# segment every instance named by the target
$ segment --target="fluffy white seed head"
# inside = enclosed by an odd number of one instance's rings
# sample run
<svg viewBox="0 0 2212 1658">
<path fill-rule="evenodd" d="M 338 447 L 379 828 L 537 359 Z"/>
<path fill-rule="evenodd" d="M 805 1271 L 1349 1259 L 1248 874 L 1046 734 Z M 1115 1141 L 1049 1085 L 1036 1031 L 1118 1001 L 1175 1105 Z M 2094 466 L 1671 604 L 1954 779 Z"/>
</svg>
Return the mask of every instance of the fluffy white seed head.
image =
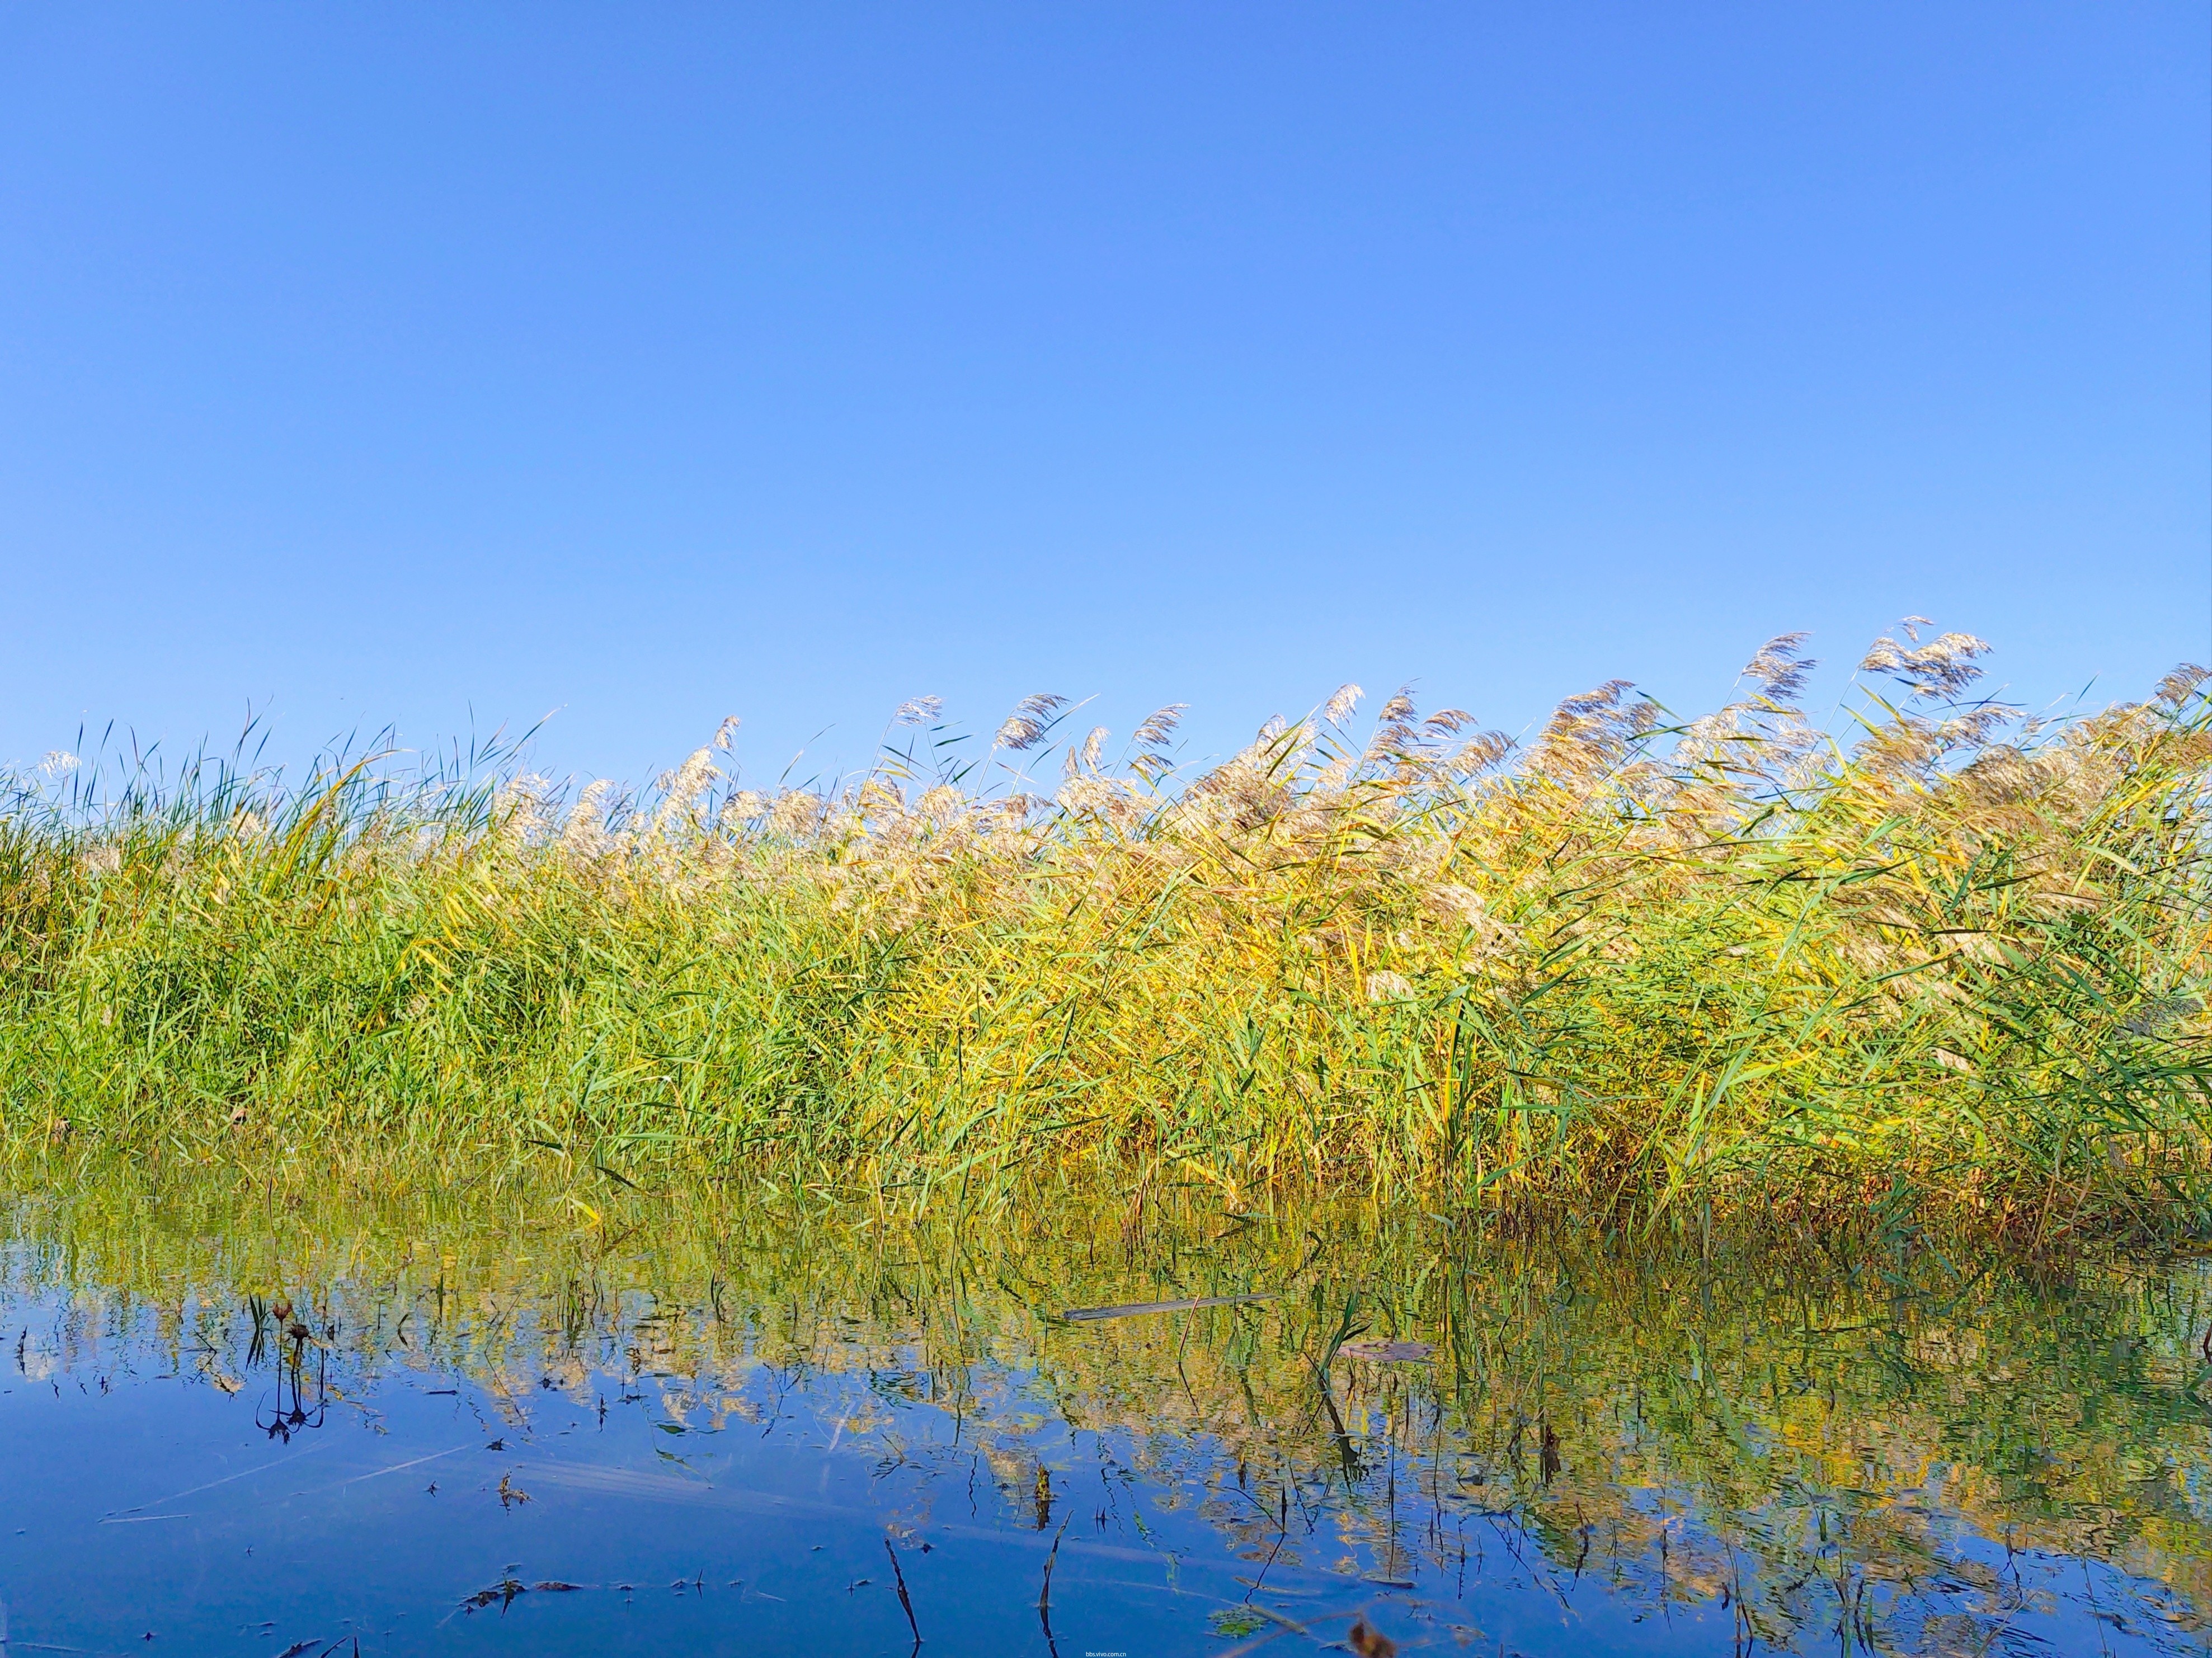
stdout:
<svg viewBox="0 0 2212 1658">
<path fill-rule="evenodd" d="M 1059 711 L 1067 705 L 1068 699 L 1055 694 L 1039 693 L 1023 699 L 995 733 L 996 745 L 1018 752 L 1038 744 L 1049 731 Z"/>
<path fill-rule="evenodd" d="M 1809 635 L 1802 631 L 1784 634 L 1769 640 L 1744 667 L 1741 677 L 1753 682 L 1771 701 L 1785 704 L 1796 702 L 1802 695 L 1806 678 L 1820 664 L 1804 655 L 1802 647 Z"/>
<path fill-rule="evenodd" d="M 2196 665 L 2185 663 L 2179 665 L 2159 682 L 2154 693 L 2154 699 L 2158 705 L 2167 709 L 2178 709 L 2193 695 L 2208 678 L 2212 678 L 2212 671 Z"/>
<path fill-rule="evenodd" d="M 1382 1004 L 1411 1000 L 1414 995 L 1414 988 L 1409 980 L 1402 975 L 1390 970 L 1379 970 L 1368 975 L 1365 983 L 1367 999 L 1370 1003 Z"/>
<path fill-rule="evenodd" d="M 606 799 L 613 786 L 611 780 L 594 780 L 585 785 L 568 817 L 561 836 L 562 847 L 573 855 L 587 858 L 598 857 L 606 850 L 611 841 L 605 829 Z"/>
<path fill-rule="evenodd" d="M 1065 765 L 1065 774 L 1072 778 L 1085 771 L 1096 772 L 1109 732 L 1103 726 L 1092 728 L 1081 744 L 1069 749 Z"/>
<path fill-rule="evenodd" d="M 958 788 L 950 785 L 940 784 L 925 792 L 915 803 L 914 811 L 939 828 L 949 826 L 964 816 L 967 809 L 967 799 Z"/>
<path fill-rule="evenodd" d="M 1988 642 L 1964 632 L 1946 633 L 1928 644 L 1910 650 L 1893 637 L 1885 636 L 1875 642 L 1860 665 L 1862 670 L 1882 673 L 1906 683 L 1916 695 L 1956 697 L 1984 673 L 1972 660 L 1990 652 Z M 1919 637 L 1916 624 L 1926 625 L 1926 618 L 1911 617 L 1899 627 L 1916 645 Z"/>
<path fill-rule="evenodd" d="M 1179 724 L 1182 714 L 1187 711 L 1188 704 L 1173 703 L 1157 709 L 1136 727 L 1133 736 L 1138 745 L 1148 748 L 1158 748 L 1167 744 Z"/>
<path fill-rule="evenodd" d="M 703 747 L 689 756 L 684 764 L 659 779 L 665 798 L 654 817 L 654 829 L 665 835 L 695 811 L 700 796 L 720 774 L 714 762 L 712 747 Z"/>
<path fill-rule="evenodd" d="M 816 795 L 802 790 L 793 790 L 785 793 L 776 800 L 769 813 L 769 820 L 776 833 L 796 839 L 809 835 L 818 827 L 824 815 L 823 801 Z"/>
</svg>

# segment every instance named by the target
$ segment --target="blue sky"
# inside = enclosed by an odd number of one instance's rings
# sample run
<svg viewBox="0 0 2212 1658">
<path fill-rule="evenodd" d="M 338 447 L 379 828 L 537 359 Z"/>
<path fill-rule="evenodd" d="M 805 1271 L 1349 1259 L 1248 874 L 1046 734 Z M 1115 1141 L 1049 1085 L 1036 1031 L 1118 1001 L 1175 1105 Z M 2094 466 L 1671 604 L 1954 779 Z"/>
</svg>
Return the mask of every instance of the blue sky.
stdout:
<svg viewBox="0 0 2212 1658">
<path fill-rule="evenodd" d="M 1028 691 L 1095 697 L 1085 715 L 1123 732 L 1158 703 L 1188 701 L 1194 746 L 1220 751 L 1352 678 L 1521 729 L 1560 696 L 1620 674 L 1687 711 L 1711 707 L 1765 636 L 1801 627 L 1837 662 L 1908 610 L 1991 638 L 1994 674 L 2023 700 L 2137 694 L 2178 659 L 2212 657 L 2212 16 L 2202 4 L 1270 4 L 1193 6 L 11 6 L 0 9 L 0 564 L 9 597 L 0 760 L 25 760 L 112 719 L 176 746 L 268 709 L 280 754 L 390 720 L 417 743 L 558 712 L 538 745 L 549 768 L 643 779 L 739 713 L 748 775 L 864 761 L 893 707 L 926 692 L 986 729 Z"/>
</svg>

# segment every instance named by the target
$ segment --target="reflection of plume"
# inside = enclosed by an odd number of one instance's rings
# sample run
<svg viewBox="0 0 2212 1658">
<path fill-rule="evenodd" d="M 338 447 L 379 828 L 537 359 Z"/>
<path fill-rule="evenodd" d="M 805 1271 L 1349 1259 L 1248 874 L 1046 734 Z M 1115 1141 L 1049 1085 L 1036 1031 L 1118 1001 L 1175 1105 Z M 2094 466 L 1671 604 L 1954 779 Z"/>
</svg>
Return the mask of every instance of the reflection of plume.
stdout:
<svg viewBox="0 0 2212 1658">
<path fill-rule="evenodd" d="M 2165 1264 L 2098 1252 L 2069 1264 L 2056 1294 L 2043 1266 L 1993 1255 L 1965 1288 L 1931 1249 L 1903 1255 L 1886 1277 L 1803 1270 L 1795 1252 L 1706 1261 L 1657 1243 L 1621 1253 L 1565 1230 L 1536 1239 L 1407 1226 L 1403 1207 L 1343 1196 L 1224 1236 L 1212 1199 L 1153 1219 L 1133 1260 L 1107 1248 L 1126 1203 L 1059 1188 L 998 1229 L 922 1218 L 895 1254 L 830 1206 L 792 1217 L 677 1187 L 629 1212 L 641 1235 L 611 1254 L 599 1228 L 532 1230 L 528 1252 L 514 1248 L 515 1219 L 548 1193 L 458 1206 L 453 1193 L 392 1200 L 372 1217 L 310 1189 L 298 1227 L 276 1230 L 237 1194 L 164 1175 L 161 1205 L 99 1184 L 29 1224 L 4 1293 L 10 1378 L 67 1389 L 100 1372 L 179 1369 L 231 1393 L 267 1382 L 250 1364 L 252 1265 L 283 1257 L 295 1294 L 328 1311 L 331 1376 L 485 1390 L 506 1423 L 556 1388 L 580 1406 L 634 1385 L 652 1419 L 694 1429 L 769 1423 L 865 1467 L 895 1547 L 915 1547 L 947 1521 L 942 1494 L 973 1473 L 982 1514 L 1031 1533 L 1063 1518 L 1067 1472 L 1105 1468 L 1153 1511 L 1259 1564 L 1454 1579 L 1468 1509 L 1492 1514 L 1528 1570 L 1612 1582 L 1640 1605 L 1670 1596 L 1719 1612 L 1742 1595 L 1780 1652 L 1834 1641 L 1835 1604 L 1808 1591 L 1839 1567 L 1832 1530 L 1773 1521 L 1778 1495 L 1851 1485 L 1850 1567 L 1881 1585 L 1888 1627 L 1913 1632 L 1951 1606 L 1942 1637 L 1978 1652 L 1996 1622 L 2057 1652 L 2003 1550 L 2046 1585 L 2105 1561 L 2142 1624 L 2199 1644 L 2212 1594 L 2212 1547 L 2173 1477 L 2202 1459 L 2202 1422 L 2172 1402 L 2195 1369 L 2202 1309 Z M 1058 1307 L 1142 1299 L 1156 1249 L 1211 1294 L 1315 1269 L 1316 1293 L 1161 1320 L 1100 1322 L 1071 1345 L 1020 1286 L 1051 1284 Z M 762 1505 L 761 1497 L 641 1451 L 642 1466 L 555 1457 L 525 1483 L 661 1502 L 703 1522 Z M 1358 1284 L 1396 1339 L 1437 1344 L 1425 1364 L 1338 1355 L 1319 1404 L 1312 1362 L 1339 1329 L 1346 1284 Z M 1688 1366 L 1736 1415 L 1723 1434 L 1701 1412 L 1623 1411 L 1622 1400 L 1664 1398 Z M 2051 1447 L 2063 1502 L 2019 1503 L 2016 1447 Z M 1802 1370 L 1808 1327 L 1836 1360 L 1818 1394 L 1759 1384 Z M 1394 1001 L 1355 1012 L 1367 1035 L 1416 1017 Z"/>
</svg>

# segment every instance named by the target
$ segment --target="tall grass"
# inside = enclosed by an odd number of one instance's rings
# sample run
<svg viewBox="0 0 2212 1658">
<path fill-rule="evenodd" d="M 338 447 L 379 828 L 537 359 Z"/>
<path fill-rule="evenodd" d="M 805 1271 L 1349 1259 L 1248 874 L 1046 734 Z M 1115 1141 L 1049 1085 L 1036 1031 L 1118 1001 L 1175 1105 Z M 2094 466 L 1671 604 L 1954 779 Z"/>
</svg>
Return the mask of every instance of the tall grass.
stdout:
<svg viewBox="0 0 2212 1658">
<path fill-rule="evenodd" d="M 2206 1053 L 2212 718 L 2197 669 L 2177 671 L 2148 701 L 2039 721 L 1972 695 L 1980 641 L 1907 629 L 1875 645 L 1840 735 L 1807 718 L 1799 636 L 1773 641 L 1747 668 L 1741 700 L 1687 724 L 1617 682 L 1571 700 L 1524 745 L 1395 695 L 1362 726 L 1355 687 L 1197 775 L 1172 763 L 1175 708 L 1152 716 L 1115 762 L 1057 696 L 1025 701 L 975 758 L 928 698 L 902 709 L 879 764 L 848 786 L 755 793 L 725 774 L 732 726 L 638 799 L 594 783 L 572 794 L 504 762 L 395 773 L 386 755 L 325 765 L 302 787 L 239 764 L 29 774 L 13 779 L 0 817 L 0 1112 L 17 1148 L 90 1140 L 183 1159 L 428 1160 L 459 1172 L 531 1157 L 863 1190 L 917 1208 L 1047 1175 L 1210 1184 L 1234 1207 L 1284 1187 L 1650 1229 L 1917 1216 L 2044 1241 L 2082 1228 L 2163 1234 L 2212 1224 L 2212 1110 Z"/>
</svg>

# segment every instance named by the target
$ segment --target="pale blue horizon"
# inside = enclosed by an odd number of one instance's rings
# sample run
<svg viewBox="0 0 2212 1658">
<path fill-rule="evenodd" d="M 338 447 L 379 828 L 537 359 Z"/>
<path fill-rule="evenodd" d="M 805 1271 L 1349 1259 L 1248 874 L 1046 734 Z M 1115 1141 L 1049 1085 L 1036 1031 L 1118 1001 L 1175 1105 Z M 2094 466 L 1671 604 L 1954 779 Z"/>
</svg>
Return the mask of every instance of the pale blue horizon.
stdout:
<svg viewBox="0 0 2212 1658">
<path fill-rule="evenodd" d="M 281 756 L 390 722 L 416 743 L 556 715 L 536 745 L 544 769 L 644 780 L 739 714 L 749 775 L 864 764 L 893 708 L 926 693 L 985 732 L 1024 693 L 1060 691 L 1121 736 L 1159 703 L 1188 702 L 1194 751 L 1220 753 L 1352 679 L 1522 731 L 1563 696 L 1618 675 L 1691 714 L 1714 705 L 1764 638 L 1808 628 L 1828 699 L 1867 642 L 1908 611 L 1991 639 L 1990 686 L 2025 703 L 2139 695 L 2177 659 L 2212 658 L 2212 15 L 2198 6 L 1006 7 L 16 8 L 0 12 L 0 530 L 15 608 L 0 759 L 21 764 L 112 720 L 175 750 L 267 709 Z"/>
</svg>

